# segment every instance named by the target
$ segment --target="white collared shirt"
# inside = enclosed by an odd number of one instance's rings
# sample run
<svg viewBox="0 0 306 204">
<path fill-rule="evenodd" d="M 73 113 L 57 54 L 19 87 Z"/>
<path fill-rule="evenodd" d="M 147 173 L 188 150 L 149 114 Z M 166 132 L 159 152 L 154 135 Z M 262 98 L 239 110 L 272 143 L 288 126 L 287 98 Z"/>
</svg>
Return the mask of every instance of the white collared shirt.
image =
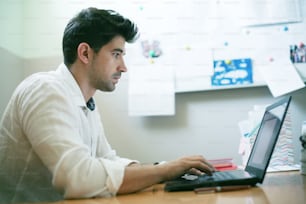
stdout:
<svg viewBox="0 0 306 204">
<path fill-rule="evenodd" d="M 116 194 L 123 180 L 124 170 L 127 165 L 134 161 L 117 156 L 115 151 L 110 146 L 105 136 L 98 110 L 89 110 L 79 87 L 72 75 L 65 65 L 61 64 L 56 71 L 37 73 L 24 80 L 16 89 L 5 111 L 0 124 L 0 197 L 6 196 L 9 201 L 50 201 L 65 198 L 84 198 L 89 197 L 112 196 Z"/>
</svg>

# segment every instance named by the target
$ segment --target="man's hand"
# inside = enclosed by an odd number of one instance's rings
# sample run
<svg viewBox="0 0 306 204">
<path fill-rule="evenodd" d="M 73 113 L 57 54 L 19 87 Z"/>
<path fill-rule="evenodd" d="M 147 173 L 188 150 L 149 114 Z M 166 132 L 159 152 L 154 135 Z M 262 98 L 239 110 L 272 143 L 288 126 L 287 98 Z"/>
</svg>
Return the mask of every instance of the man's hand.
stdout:
<svg viewBox="0 0 306 204">
<path fill-rule="evenodd" d="M 183 157 L 173 161 L 168 162 L 164 164 L 167 169 L 167 173 L 165 179 L 166 180 L 170 180 L 178 177 L 184 175 L 182 174 L 188 173 L 196 175 L 201 175 L 205 173 L 211 175 L 215 170 L 215 169 L 203 156 L 199 155 L 195 156 L 191 156 Z"/>
</svg>

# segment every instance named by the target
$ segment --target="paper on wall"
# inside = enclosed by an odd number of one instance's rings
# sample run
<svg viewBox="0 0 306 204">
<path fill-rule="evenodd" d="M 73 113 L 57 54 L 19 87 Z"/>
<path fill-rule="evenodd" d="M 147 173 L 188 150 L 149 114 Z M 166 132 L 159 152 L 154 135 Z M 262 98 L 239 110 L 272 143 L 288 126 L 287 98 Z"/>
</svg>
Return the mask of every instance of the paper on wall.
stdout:
<svg viewBox="0 0 306 204">
<path fill-rule="evenodd" d="M 258 1 L 250 0 L 240 0 L 238 8 L 240 8 L 239 17 L 240 15 L 240 22 L 242 26 L 253 26 L 277 24 L 284 23 L 288 23 L 299 22 L 303 19 L 300 10 L 300 0 L 279 0 L 275 1 L 267 0 Z"/>
<path fill-rule="evenodd" d="M 135 66 L 130 70 L 129 75 L 129 97 L 128 95 L 129 103 L 129 115 L 134 116 L 145 116 L 168 115 L 175 115 L 175 99 L 174 76 L 174 72 L 172 66 L 159 66 L 153 65 L 151 66 Z"/>
<path fill-rule="evenodd" d="M 260 72 L 268 86 L 273 96 L 276 97 L 295 91 L 304 87 L 305 87 L 304 81 L 301 78 L 301 77 L 290 60 L 286 51 L 285 54 L 283 51 L 279 52 L 277 57 L 270 61 L 266 63 L 259 66 Z"/>
</svg>

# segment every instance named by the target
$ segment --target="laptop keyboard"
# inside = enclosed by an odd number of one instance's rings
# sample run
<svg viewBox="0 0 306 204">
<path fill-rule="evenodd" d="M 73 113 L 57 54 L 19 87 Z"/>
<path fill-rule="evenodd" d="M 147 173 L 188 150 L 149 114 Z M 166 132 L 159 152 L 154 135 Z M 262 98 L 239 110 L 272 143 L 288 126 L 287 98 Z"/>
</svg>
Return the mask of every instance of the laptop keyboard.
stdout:
<svg viewBox="0 0 306 204">
<path fill-rule="evenodd" d="M 255 176 L 252 176 L 248 173 L 244 171 L 237 170 L 235 171 L 221 171 L 215 172 L 210 176 L 206 174 L 200 176 L 190 175 L 187 174 L 181 177 L 184 180 L 195 181 L 197 180 L 202 182 L 203 181 L 217 181 L 230 180 L 244 178 L 250 178 Z"/>
<path fill-rule="evenodd" d="M 210 176 L 210 175 L 205 174 L 201 176 L 189 175 L 185 175 L 181 177 L 185 179 L 186 180 L 198 180 L 196 179 L 205 180 L 216 180 L 214 181 L 222 180 L 227 179 L 225 180 L 234 178 L 236 177 L 228 172 L 216 172 L 214 173 Z"/>
<path fill-rule="evenodd" d="M 236 177 L 228 172 L 216 172 L 211 176 L 213 179 L 214 180 L 226 180 L 235 178 Z"/>
<path fill-rule="evenodd" d="M 211 176 L 207 175 L 200 176 L 199 179 L 204 180 L 222 181 L 225 180 L 232 180 L 246 178 L 253 178 L 257 176 L 251 175 L 247 172 L 242 170 L 236 170 L 234 171 L 222 171 L 214 172 Z"/>
<path fill-rule="evenodd" d="M 225 185 L 223 186 L 230 185 L 252 185 L 256 183 L 256 176 L 252 175 L 249 174 L 249 173 L 242 170 L 236 170 L 234 171 L 221 171 L 215 172 L 210 176 L 206 174 L 199 176 L 194 175 L 186 174 L 178 179 L 171 181 L 167 182 L 165 188 L 166 192 L 167 191 L 192 190 L 196 188 L 203 187 L 210 187 L 220 185 Z"/>
</svg>

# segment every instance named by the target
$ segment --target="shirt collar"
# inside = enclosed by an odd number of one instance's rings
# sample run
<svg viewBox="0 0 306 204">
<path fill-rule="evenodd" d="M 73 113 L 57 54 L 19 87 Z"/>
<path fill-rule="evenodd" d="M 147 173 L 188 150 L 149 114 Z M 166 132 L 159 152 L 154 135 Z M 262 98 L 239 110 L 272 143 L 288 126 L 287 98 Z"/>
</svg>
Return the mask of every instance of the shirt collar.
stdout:
<svg viewBox="0 0 306 204">
<path fill-rule="evenodd" d="M 57 69 L 56 72 L 59 76 L 58 77 L 62 79 L 65 84 L 66 84 L 68 89 L 71 94 L 72 99 L 77 106 L 86 107 L 87 107 L 85 100 L 80 88 L 72 74 L 66 66 L 65 64 L 61 63 Z"/>
</svg>

